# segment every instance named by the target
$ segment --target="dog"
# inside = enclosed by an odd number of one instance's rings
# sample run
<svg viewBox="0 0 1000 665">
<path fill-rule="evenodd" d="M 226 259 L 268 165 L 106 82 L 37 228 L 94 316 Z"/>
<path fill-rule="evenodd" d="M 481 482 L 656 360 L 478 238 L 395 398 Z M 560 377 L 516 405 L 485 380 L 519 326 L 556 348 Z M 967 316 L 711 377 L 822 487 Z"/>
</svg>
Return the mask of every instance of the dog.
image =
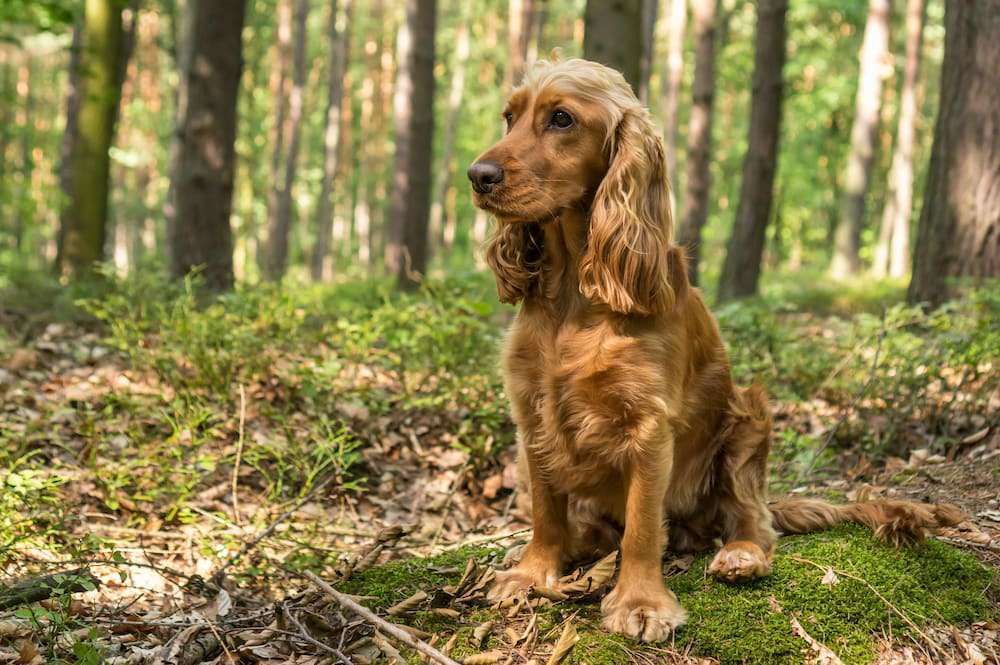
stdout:
<svg viewBox="0 0 1000 665">
<path fill-rule="evenodd" d="M 718 538 L 723 543 L 707 570 L 728 583 L 769 574 L 778 532 L 803 533 L 847 521 L 861 522 L 894 541 L 922 538 L 926 529 L 960 520 L 954 507 L 887 501 L 837 505 L 810 499 L 790 499 L 767 505 L 767 463 L 772 425 L 767 397 L 761 386 L 736 387 L 718 327 L 698 291 L 688 283 L 684 251 L 672 243 L 670 193 L 662 141 L 650 116 L 619 72 L 595 62 L 570 59 L 535 63 L 511 94 L 503 114 L 507 133 L 468 169 L 475 205 L 495 216 L 496 224 L 484 250 L 502 302 L 522 305 L 505 339 L 502 356 L 505 385 L 518 435 L 518 462 L 523 494 L 529 499 L 534 533 L 517 566 L 498 573 L 489 598 L 502 599 L 534 586 L 554 586 L 569 561 L 621 548 L 618 582 L 602 603 L 604 628 L 645 641 L 661 641 L 685 621 L 685 612 L 664 583 L 661 565 L 668 534 L 673 551 L 705 550 Z"/>
</svg>

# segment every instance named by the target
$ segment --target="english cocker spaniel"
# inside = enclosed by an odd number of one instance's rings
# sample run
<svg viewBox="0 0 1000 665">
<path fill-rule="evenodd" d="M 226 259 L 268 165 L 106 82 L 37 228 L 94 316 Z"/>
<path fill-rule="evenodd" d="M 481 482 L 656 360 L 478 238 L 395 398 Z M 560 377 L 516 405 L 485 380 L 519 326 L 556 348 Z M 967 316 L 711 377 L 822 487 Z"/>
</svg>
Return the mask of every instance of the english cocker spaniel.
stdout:
<svg viewBox="0 0 1000 665">
<path fill-rule="evenodd" d="M 619 72 L 589 61 L 571 60 L 537 63 L 513 92 L 504 111 L 507 133 L 468 169 L 476 204 L 496 217 L 496 227 L 484 251 L 502 301 L 522 304 L 504 343 L 503 362 L 506 389 L 519 436 L 519 467 L 532 514 L 533 536 L 517 566 L 499 574 L 490 596 L 501 599 L 533 586 L 554 586 L 569 561 L 620 547 L 621 559 L 617 585 L 602 601 L 605 628 L 647 641 L 662 640 L 685 621 L 685 611 L 665 585 L 660 564 L 668 535 L 672 550 L 705 550 L 718 538 L 723 542 L 708 571 L 724 582 L 745 580 L 768 574 L 778 531 L 800 533 L 847 521 L 861 522 L 894 540 L 922 537 L 925 529 L 959 520 L 956 508 L 884 500 L 838 506 L 812 499 L 790 499 L 767 505 L 767 468 L 772 420 L 763 388 L 734 386 L 721 335 L 698 290 L 688 284 L 683 250 L 672 244 L 670 196 L 662 142 L 650 116 Z"/>
</svg>

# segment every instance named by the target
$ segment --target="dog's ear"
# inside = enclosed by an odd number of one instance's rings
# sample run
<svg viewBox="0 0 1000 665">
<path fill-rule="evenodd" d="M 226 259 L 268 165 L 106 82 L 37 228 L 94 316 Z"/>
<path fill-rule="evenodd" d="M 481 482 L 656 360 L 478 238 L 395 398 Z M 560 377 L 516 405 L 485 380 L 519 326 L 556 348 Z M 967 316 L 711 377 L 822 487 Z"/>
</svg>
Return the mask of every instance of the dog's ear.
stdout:
<svg viewBox="0 0 1000 665">
<path fill-rule="evenodd" d="M 668 261 L 672 224 L 669 192 L 663 144 L 645 109 L 628 109 L 615 129 L 610 145 L 611 159 L 608 173 L 598 188 L 592 208 L 587 249 L 580 265 L 581 292 L 588 297 L 606 303 L 613 311 L 625 314 L 649 315 L 673 308 L 674 293 L 670 283 Z"/>
<path fill-rule="evenodd" d="M 541 231 L 535 223 L 507 223 L 495 222 L 492 234 L 487 240 L 484 250 L 485 259 L 495 276 L 499 301 L 510 304 L 516 304 L 532 293 L 537 284 L 541 265 L 542 247 Z"/>
</svg>

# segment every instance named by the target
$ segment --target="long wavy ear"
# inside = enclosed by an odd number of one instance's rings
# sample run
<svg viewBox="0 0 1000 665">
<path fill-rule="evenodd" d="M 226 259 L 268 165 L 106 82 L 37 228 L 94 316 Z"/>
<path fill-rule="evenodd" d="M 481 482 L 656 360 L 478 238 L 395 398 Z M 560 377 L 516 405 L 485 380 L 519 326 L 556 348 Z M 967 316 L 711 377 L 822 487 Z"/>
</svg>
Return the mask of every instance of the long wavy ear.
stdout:
<svg viewBox="0 0 1000 665">
<path fill-rule="evenodd" d="M 541 265 L 542 249 L 542 239 L 540 230 L 535 223 L 506 223 L 496 222 L 492 233 L 486 243 L 484 250 L 485 259 L 495 276 L 499 301 L 510 304 L 516 304 L 531 294 L 537 284 Z"/>
<path fill-rule="evenodd" d="M 673 307 L 674 293 L 670 284 L 667 255 L 670 245 L 672 222 L 663 144 L 645 109 L 627 109 L 615 130 L 611 145 L 611 163 L 607 174 L 597 190 L 592 209 L 587 249 L 580 265 L 581 292 L 588 297 L 606 303 L 613 311 L 625 314 L 647 315 L 667 311 Z"/>
</svg>

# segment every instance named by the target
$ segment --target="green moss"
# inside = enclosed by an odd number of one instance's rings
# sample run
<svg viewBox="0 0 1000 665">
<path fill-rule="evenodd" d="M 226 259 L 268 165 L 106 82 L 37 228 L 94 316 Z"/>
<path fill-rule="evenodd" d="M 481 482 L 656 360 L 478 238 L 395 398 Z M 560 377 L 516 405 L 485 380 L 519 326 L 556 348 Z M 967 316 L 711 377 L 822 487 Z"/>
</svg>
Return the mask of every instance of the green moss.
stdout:
<svg viewBox="0 0 1000 665">
<path fill-rule="evenodd" d="M 813 637 L 831 648 L 847 663 L 867 663 L 875 656 L 876 635 L 913 636 L 913 630 L 888 605 L 886 600 L 918 625 L 965 625 L 977 620 L 998 617 L 994 574 L 970 556 L 936 540 L 914 548 L 899 550 L 883 545 L 862 528 L 846 527 L 823 533 L 781 539 L 771 577 L 737 586 L 722 584 L 704 574 L 710 555 L 700 556 L 687 572 L 668 581 L 689 613 L 689 622 L 676 633 L 674 646 L 727 663 L 801 663 L 806 643 L 792 633 L 789 621 L 794 616 Z M 497 559 L 497 550 L 466 549 L 434 558 L 403 560 L 366 572 L 344 585 L 344 591 L 376 597 L 370 604 L 383 608 L 422 588 L 427 591 L 456 581 L 470 555 L 486 562 Z M 599 606 L 559 604 L 539 614 L 539 627 L 544 635 L 573 612 L 581 638 L 574 652 L 574 661 L 600 665 L 625 662 L 629 652 L 644 651 L 642 646 L 600 630 Z M 429 613 L 418 613 L 409 623 L 431 632 L 460 633 L 455 653 L 459 657 L 479 650 L 470 637 L 474 627 L 486 619 L 502 619 L 487 608 L 465 613 L 457 623 Z M 826 566 L 865 580 L 859 581 L 842 574 L 833 586 L 821 584 Z M 806 558 L 825 569 L 801 561 Z M 492 640 L 486 648 L 499 646 Z"/>
</svg>

